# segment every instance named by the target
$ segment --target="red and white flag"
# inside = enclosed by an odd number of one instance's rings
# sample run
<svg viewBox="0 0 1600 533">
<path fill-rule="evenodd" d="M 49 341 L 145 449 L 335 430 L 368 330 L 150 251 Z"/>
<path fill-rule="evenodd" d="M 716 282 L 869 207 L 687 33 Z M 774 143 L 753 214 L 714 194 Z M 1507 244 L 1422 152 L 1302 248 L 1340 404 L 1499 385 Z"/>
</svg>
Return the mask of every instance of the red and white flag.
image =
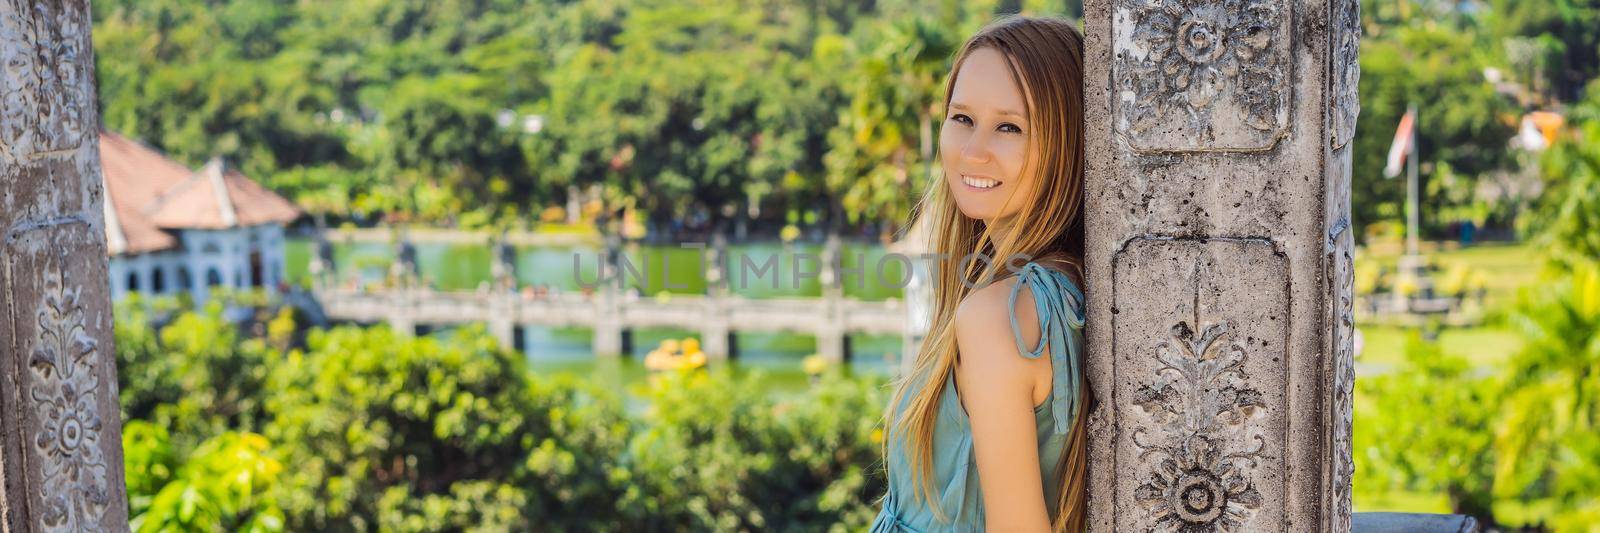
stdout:
<svg viewBox="0 0 1600 533">
<path fill-rule="evenodd" d="M 1393 178 L 1399 174 L 1407 156 L 1414 152 L 1415 134 L 1414 130 L 1415 116 L 1415 109 L 1409 109 L 1400 121 L 1390 148 L 1384 173 L 1385 177 Z"/>
</svg>

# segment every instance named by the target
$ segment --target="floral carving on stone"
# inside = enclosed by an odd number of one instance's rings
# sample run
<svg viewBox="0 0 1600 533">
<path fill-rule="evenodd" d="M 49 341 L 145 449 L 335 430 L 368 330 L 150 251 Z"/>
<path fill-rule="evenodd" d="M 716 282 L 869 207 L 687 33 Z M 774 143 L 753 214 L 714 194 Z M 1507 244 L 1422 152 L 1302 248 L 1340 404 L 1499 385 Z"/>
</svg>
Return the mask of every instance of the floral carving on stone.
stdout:
<svg viewBox="0 0 1600 533">
<path fill-rule="evenodd" d="M 43 157 L 56 157 L 81 145 L 91 126 L 85 127 L 83 110 L 93 105 L 93 89 L 88 66 L 91 61 L 84 37 L 89 19 L 84 3 L 29 2 L 21 0 L 0 0 L 0 90 L 0 114 L 4 119 L 0 129 L 0 158 L 11 164 L 25 163 Z"/>
<path fill-rule="evenodd" d="M 1286 74 L 1288 36 L 1286 29 L 1289 7 L 1275 0 L 1118 0 L 1116 7 L 1116 28 L 1132 28 L 1114 37 L 1119 130 L 1130 136 L 1136 148 L 1211 150 L 1248 150 L 1270 148 L 1287 121 L 1289 90 Z"/>
<path fill-rule="evenodd" d="M 12 1 L 0 2 L 0 90 L 0 137 L 0 155 L 8 163 L 15 164 L 18 159 L 31 155 L 37 128 L 41 80 L 36 69 L 37 55 L 29 44 L 39 41 L 33 21 L 27 15 L 27 8 Z"/>
<path fill-rule="evenodd" d="M 29 394 L 40 427 L 31 444 L 41 465 L 43 510 L 38 516 L 43 529 L 49 531 L 79 531 L 97 526 L 111 499 L 107 482 L 107 466 L 103 460 L 100 439 L 103 427 L 97 405 L 98 395 L 103 392 L 95 369 L 99 353 L 96 340 L 85 331 L 85 313 L 81 300 L 81 287 L 68 287 L 61 274 L 45 273 L 45 300 L 37 311 L 39 330 L 29 359 L 32 381 Z"/>
<path fill-rule="evenodd" d="M 1157 423 L 1153 432 L 1141 427 L 1133 432 L 1133 441 L 1139 449 L 1141 461 L 1155 461 L 1151 478 L 1137 488 L 1133 496 L 1148 510 L 1155 526 L 1166 531 L 1240 531 L 1262 506 L 1263 498 L 1252 477 L 1265 443 L 1261 434 L 1246 434 L 1245 422 L 1266 410 L 1262 392 L 1247 386 L 1244 368 L 1247 352 L 1238 342 L 1225 342 L 1229 330 L 1226 322 L 1205 326 L 1197 336 L 1186 321 L 1172 327 L 1170 340 L 1158 344 L 1157 360 L 1161 363 L 1152 382 L 1143 383 L 1136 391 L 1134 403 Z M 1254 442 L 1240 450 L 1228 450 L 1231 444 Z"/>
</svg>

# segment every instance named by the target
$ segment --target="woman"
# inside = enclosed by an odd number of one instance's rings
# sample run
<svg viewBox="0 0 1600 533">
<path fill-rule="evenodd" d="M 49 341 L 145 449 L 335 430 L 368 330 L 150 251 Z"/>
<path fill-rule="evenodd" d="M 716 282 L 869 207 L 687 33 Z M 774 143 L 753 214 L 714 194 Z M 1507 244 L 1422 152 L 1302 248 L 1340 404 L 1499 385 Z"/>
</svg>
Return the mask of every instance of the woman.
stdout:
<svg viewBox="0 0 1600 533">
<path fill-rule="evenodd" d="M 933 272 L 934 310 L 929 334 L 889 405 L 885 452 L 889 489 L 872 531 L 1079 531 L 1085 527 L 1084 421 L 1087 401 L 1080 370 L 1083 295 L 1079 287 L 1082 278 L 1083 128 L 1081 35 L 1066 21 L 1046 18 L 1010 17 L 993 23 L 968 40 L 957 56 L 945 92 L 945 119 L 940 131 L 939 149 L 944 178 L 933 184 L 916 212 L 929 224 L 932 251 L 938 255 Z"/>
</svg>

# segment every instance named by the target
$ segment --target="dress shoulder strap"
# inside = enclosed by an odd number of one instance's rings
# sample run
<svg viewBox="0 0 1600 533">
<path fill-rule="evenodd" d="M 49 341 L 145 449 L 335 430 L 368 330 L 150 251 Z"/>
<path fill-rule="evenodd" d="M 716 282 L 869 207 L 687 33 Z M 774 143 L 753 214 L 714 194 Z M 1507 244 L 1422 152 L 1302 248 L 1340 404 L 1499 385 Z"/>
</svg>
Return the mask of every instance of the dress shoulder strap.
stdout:
<svg viewBox="0 0 1600 533">
<path fill-rule="evenodd" d="M 1008 311 L 1013 335 L 1019 354 L 1030 359 L 1036 359 L 1049 350 L 1056 379 L 1052 379 L 1052 408 L 1058 434 L 1065 433 L 1077 411 L 1078 392 L 1081 388 L 1081 333 L 1084 322 L 1082 291 L 1064 274 L 1047 268 L 1035 262 L 1028 262 L 1020 271 L 1017 283 L 1013 286 L 1008 299 Z M 1016 301 L 1021 289 L 1025 285 L 1031 288 L 1040 328 L 1039 344 L 1034 347 L 1027 346 L 1016 313 Z"/>
</svg>

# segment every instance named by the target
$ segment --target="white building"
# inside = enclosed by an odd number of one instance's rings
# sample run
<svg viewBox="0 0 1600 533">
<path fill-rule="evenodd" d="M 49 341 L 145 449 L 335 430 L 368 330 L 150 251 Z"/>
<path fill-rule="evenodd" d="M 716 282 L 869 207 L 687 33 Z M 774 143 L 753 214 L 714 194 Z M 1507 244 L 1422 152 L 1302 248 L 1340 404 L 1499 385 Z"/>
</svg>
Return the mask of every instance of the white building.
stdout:
<svg viewBox="0 0 1600 533">
<path fill-rule="evenodd" d="M 296 206 L 215 159 L 196 172 L 141 143 L 104 130 L 100 134 L 100 150 L 104 181 L 106 234 L 109 254 L 109 277 L 114 300 L 131 292 L 160 295 L 189 291 L 197 303 L 207 300 L 213 287 L 244 288 L 277 286 L 285 277 L 284 226 L 301 215 Z"/>
</svg>

